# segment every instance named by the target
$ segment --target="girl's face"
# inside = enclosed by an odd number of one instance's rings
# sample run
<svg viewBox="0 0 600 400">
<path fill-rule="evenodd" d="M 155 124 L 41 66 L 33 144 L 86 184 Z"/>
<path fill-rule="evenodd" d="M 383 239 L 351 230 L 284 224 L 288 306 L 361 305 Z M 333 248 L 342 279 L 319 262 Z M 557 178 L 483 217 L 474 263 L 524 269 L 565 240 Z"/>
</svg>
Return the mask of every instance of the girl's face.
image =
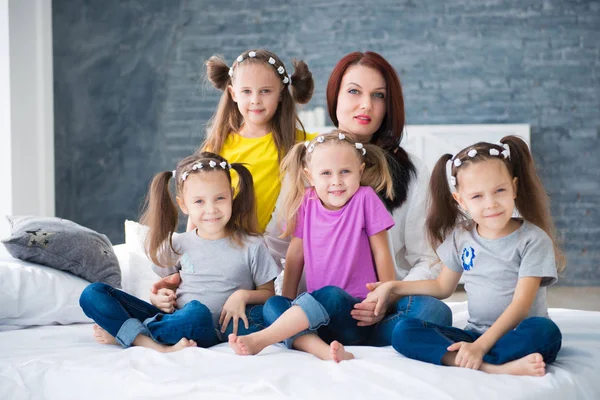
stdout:
<svg viewBox="0 0 600 400">
<path fill-rule="evenodd" d="M 386 113 L 386 83 L 382 74 L 377 70 L 357 64 L 348 68 L 343 76 L 338 97 L 336 113 L 340 130 L 352 133 L 357 140 L 364 143 L 369 142 L 374 133 L 379 129 Z"/>
<path fill-rule="evenodd" d="M 316 192 L 322 203 L 327 209 L 336 210 L 342 207 L 349 201 L 359 188 L 361 176 L 364 168 L 364 164 L 358 151 L 351 145 L 347 142 L 343 141 L 339 143 L 329 141 L 322 144 L 317 144 L 312 152 L 310 161 L 305 172 L 311 185 L 314 187 Z"/>
<path fill-rule="evenodd" d="M 227 236 L 225 228 L 231 217 L 232 211 L 232 200 L 233 192 L 224 171 L 215 171 L 195 173 L 190 174 L 184 182 L 182 194 L 176 198 L 178 205 L 185 214 L 188 215 L 191 221 L 197 228 L 197 235 L 204 239 L 211 240 L 215 240 L 223 238 Z"/>
<path fill-rule="evenodd" d="M 234 75 L 233 84 L 228 87 L 229 92 L 243 117 L 246 128 L 253 130 L 265 130 L 269 128 L 269 123 L 275 114 L 281 99 L 281 92 L 283 85 L 276 73 L 272 68 L 262 63 L 251 63 L 246 61 L 238 65 L 234 71 Z"/>
<path fill-rule="evenodd" d="M 499 159 L 491 158 L 485 161 L 469 164 L 459 169 L 457 175 L 457 192 L 453 193 L 454 198 L 462 208 L 466 210 L 478 226 L 477 228 L 480 235 L 485 238 L 492 239 L 503 237 L 515 230 L 519 224 L 511 223 L 517 194 L 517 178 L 512 178 L 504 162 Z"/>
</svg>

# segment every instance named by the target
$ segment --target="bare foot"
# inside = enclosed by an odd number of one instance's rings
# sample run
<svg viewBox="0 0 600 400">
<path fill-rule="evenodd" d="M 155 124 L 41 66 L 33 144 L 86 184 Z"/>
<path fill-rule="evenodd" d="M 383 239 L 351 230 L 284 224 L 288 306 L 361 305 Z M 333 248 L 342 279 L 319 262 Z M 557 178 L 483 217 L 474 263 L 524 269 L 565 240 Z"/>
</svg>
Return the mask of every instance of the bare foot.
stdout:
<svg viewBox="0 0 600 400">
<path fill-rule="evenodd" d="M 233 349 L 236 354 L 241 355 L 255 355 L 264 349 L 265 345 L 260 344 L 257 340 L 256 341 L 253 334 L 242 336 L 238 336 L 234 334 L 230 334 L 228 338 L 229 345 Z"/>
<path fill-rule="evenodd" d="M 340 363 L 341 361 L 354 359 L 354 355 L 352 353 L 345 351 L 344 346 L 337 341 L 333 341 L 330 345 L 330 351 L 331 359 L 336 363 Z"/>
<path fill-rule="evenodd" d="M 196 342 L 192 340 L 188 340 L 187 338 L 182 338 L 179 342 L 174 345 L 170 346 L 165 346 L 164 350 L 161 351 L 165 352 L 165 353 L 178 351 L 188 347 L 197 347 L 197 343 Z"/>
<path fill-rule="evenodd" d="M 518 359 L 501 365 L 495 365 L 484 363 L 480 369 L 485 372 L 495 374 L 525 375 L 526 376 L 545 376 L 545 364 L 540 353 L 534 353 Z"/>
<path fill-rule="evenodd" d="M 101 344 L 110 344 L 114 345 L 117 344 L 116 339 L 109 333 L 97 324 L 93 324 L 93 335 L 96 341 Z"/>
</svg>

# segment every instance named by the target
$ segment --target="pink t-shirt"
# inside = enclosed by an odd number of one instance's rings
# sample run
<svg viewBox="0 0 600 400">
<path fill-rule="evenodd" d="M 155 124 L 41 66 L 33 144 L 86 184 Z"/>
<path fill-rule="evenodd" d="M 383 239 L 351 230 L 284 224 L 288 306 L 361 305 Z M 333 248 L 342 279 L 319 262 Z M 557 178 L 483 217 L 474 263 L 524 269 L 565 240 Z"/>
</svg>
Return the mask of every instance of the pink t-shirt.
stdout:
<svg viewBox="0 0 600 400">
<path fill-rule="evenodd" d="M 307 188 L 302 204 L 298 212 L 294 236 L 303 239 L 304 265 L 308 293 L 329 285 L 340 287 L 356 298 L 364 299 L 368 292 L 366 283 L 378 281 L 369 242 L 369 237 L 394 226 L 394 221 L 382 202 L 371 187 L 361 186 L 355 194 L 342 209 L 332 211 L 324 207 L 313 188 Z"/>
</svg>

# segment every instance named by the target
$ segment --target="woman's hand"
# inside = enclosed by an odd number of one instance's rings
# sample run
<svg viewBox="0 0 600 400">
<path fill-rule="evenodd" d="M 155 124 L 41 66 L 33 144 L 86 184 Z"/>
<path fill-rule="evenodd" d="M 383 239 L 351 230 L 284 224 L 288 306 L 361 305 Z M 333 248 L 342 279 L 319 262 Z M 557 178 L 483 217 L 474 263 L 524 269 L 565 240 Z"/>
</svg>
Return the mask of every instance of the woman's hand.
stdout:
<svg viewBox="0 0 600 400">
<path fill-rule="evenodd" d="M 246 314 L 246 302 L 243 290 L 238 290 L 229 296 L 222 309 L 219 320 L 219 324 L 221 325 L 221 333 L 225 332 L 230 321 L 233 319 L 233 334 L 237 334 L 239 319 L 241 319 L 244 323 L 245 328 L 248 329 L 249 325 Z"/>
<path fill-rule="evenodd" d="M 351 316 L 358 321 L 357 326 L 368 326 L 373 325 L 381 321 L 384 317 L 386 313 L 382 313 L 379 315 L 375 315 L 374 312 L 377 303 L 368 301 L 365 299 L 363 302 L 355 304 L 354 308 L 351 312 Z"/>
<path fill-rule="evenodd" d="M 151 292 L 150 297 L 150 303 L 162 311 L 162 312 L 170 314 L 175 311 L 176 301 L 176 294 L 172 289 L 162 288 L 155 293 Z"/>
<path fill-rule="evenodd" d="M 167 276 L 156 282 L 152 285 L 151 289 L 151 293 L 157 294 L 161 288 L 170 289 L 175 292 L 179 286 L 181 282 L 181 277 L 179 272 L 178 272 L 171 275 Z"/>
<path fill-rule="evenodd" d="M 393 281 L 384 282 L 368 283 L 367 287 L 371 292 L 367 296 L 364 302 L 368 302 L 375 303 L 374 314 L 375 316 L 384 315 L 387 309 L 389 297 L 393 288 Z"/>
<path fill-rule="evenodd" d="M 176 290 L 181 282 L 180 273 L 175 273 L 164 278 L 154 283 L 151 288 L 150 299 L 151 304 L 158 308 L 165 313 L 172 313 L 175 311 L 176 301 Z"/>
</svg>

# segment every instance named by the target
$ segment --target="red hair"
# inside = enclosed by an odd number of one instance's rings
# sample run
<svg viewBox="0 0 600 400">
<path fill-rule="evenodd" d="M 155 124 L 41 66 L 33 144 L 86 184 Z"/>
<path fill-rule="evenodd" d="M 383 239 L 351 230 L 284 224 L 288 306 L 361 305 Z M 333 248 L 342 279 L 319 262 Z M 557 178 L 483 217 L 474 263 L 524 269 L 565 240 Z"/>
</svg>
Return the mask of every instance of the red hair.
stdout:
<svg viewBox="0 0 600 400">
<path fill-rule="evenodd" d="M 341 85 L 342 79 L 349 67 L 355 65 L 361 65 L 376 70 L 381 73 L 386 83 L 386 112 L 381 125 L 373 135 L 371 142 L 385 148 L 397 147 L 401 141 L 405 122 L 404 101 L 401 84 L 396 71 L 387 60 L 377 53 L 368 51 L 366 52 L 354 52 L 346 55 L 337 63 L 332 72 L 328 81 L 326 93 L 329 116 L 336 127 L 340 127 L 336 114 L 338 98 Z"/>
</svg>

